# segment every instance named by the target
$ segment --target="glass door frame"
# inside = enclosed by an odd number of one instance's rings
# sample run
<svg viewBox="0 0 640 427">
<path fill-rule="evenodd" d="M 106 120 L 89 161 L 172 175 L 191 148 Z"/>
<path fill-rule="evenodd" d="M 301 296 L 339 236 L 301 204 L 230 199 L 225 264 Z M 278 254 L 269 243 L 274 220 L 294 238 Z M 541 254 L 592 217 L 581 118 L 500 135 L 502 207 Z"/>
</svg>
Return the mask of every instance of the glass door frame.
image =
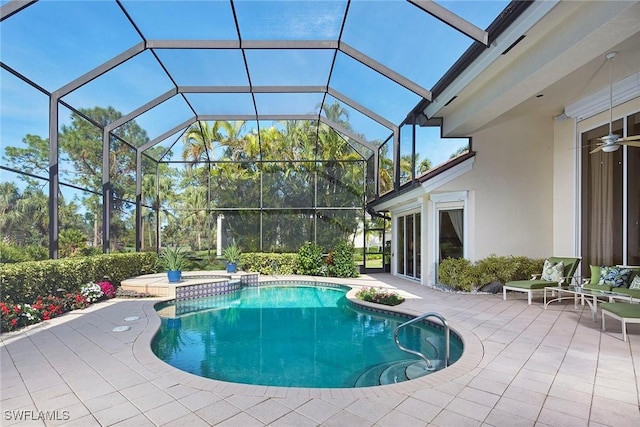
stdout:
<svg viewBox="0 0 640 427">
<path fill-rule="evenodd" d="M 395 225 L 394 230 L 396 230 L 394 242 L 395 243 L 394 270 L 395 274 L 412 280 L 421 280 L 422 274 L 422 224 L 422 220 L 423 216 L 420 208 L 398 214 L 394 218 Z M 411 225 L 410 230 L 406 225 L 410 223 Z"/>
<path fill-rule="evenodd" d="M 470 259 L 470 238 L 471 232 L 468 219 L 469 213 L 468 199 L 470 194 L 466 191 L 448 193 L 434 194 L 430 196 L 432 211 L 431 218 L 432 216 L 432 242 L 431 240 L 432 253 L 431 260 L 433 268 L 429 275 L 432 283 L 438 283 L 438 277 L 440 246 L 440 215 L 442 211 L 446 211 L 458 209 L 462 209 L 463 213 L 463 234 L 462 238 L 463 252 L 462 258 Z"/>
</svg>

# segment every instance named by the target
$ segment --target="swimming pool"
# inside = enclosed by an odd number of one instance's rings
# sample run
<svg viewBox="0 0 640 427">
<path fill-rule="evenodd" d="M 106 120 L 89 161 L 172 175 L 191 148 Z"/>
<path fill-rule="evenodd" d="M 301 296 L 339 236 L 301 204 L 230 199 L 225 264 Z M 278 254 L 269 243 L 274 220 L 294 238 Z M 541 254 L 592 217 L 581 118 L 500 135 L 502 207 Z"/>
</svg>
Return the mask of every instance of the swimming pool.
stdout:
<svg viewBox="0 0 640 427">
<path fill-rule="evenodd" d="M 250 384 L 294 387 L 335 388 L 370 386 L 401 381 L 426 374 L 425 363 L 419 358 L 401 351 L 396 346 L 393 337 L 395 328 L 408 319 L 360 310 L 348 302 L 345 295 L 349 288 L 333 285 L 315 286 L 290 283 L 285 286 L 271 286 L 249 287 L 229 294 L 186 301 L 164 303 L 156 307 L 161 319 L 161 327 L 152 342 L 152 350 L 162 360 L 179 369 L 204 377 L 225 381 Z M 407 347 L 419 350 L 432 360 L 442 358 L 443 331 L 438 328 L 420 325 L 403 328 L 400 332 L 400 340 Z M 451 364 L 462 355 L 462 342 L 453 333 L 451 343 Z"/>
</svg>

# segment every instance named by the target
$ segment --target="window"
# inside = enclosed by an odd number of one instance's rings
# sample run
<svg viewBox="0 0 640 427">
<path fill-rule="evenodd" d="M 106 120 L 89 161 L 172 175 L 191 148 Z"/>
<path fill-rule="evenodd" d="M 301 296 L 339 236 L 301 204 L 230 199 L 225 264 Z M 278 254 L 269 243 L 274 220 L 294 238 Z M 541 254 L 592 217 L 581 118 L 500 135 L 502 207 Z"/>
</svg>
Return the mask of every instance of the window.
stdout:
<svg viewBox="0 0 640 427">
<path fill-rule="evenodd" d="M 464 240 L 463 236 L 464 230 L 463 209 L 444 209 L 439 211 L 438 249 L 439 262 L 447 258 L 463 258 L 464 254 Z"/>
<path fill-rule="evenodd" d="M 441 261 L 447 258 L 469 258 L 467 239 L 469 234 L 467 218 L 468 210 L 468 191 L 458 192 L 435 194 L 431 195 L 433 218 L 433 247 L 434 249 L 431 261 L 435 267 L 429 276 L 437 283 L 437 273 L 438 267 Z"/>
<path fill-rule="evenodd" d="M 615 151 L 606 153 L 602 151 L 590 154 L 591 148 L 600 142 L 599 138 L 609 133 L 608 124 L 585 132 L 581 135 L 582 153 L 582 174 L 581 178 L 582 194 L 581 206 L 582 210 L 581 252 L 583 259 L 582 265 L 583 273 L 587 273 L 590 265 L 614 265 L 619 264 L 636 265 L 640 264 L 640 148 L 624 146 Z M 640 112 L 625 118 L 627 135 L 640 135 Z M 613 122 L 613 133 L 623 135 L 624 124 L 622 119 Z"/>
</svg>

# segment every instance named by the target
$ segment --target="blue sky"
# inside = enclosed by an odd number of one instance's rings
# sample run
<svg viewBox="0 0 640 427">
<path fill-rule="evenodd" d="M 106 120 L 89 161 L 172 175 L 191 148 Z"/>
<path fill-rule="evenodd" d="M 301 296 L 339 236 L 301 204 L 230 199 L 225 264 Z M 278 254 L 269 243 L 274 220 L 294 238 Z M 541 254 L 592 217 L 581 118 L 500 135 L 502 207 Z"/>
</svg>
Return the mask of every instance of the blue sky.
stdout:
<svg viewBox="0 0 640 427">
<path fill-rule="evenodd" d="M 3 63 L 19 71 L 49 91 L 54 91 L 142 40 L 114 1 L 105 0 L 83 1 L 42 0 L 1 23 L 0 57 Z M 342 38 L 350 46 L 428 89 L 439 79 L 471 43 L 470 39 L 402 0 L 372 1 L 355 1 L 351 3 Z M 249 50 L 246 55 L 253 85 L 325 85 L 331 72 L 330 86 L 375 112 L 398 124 L 421 98 L 342 53 L 337 55 L 335 68 L 330 67 L 333 50 Z M 293 1 L 275 2 L 242 0 L 235 3 L 242 39 L 247 40 L 335 40 L 340 31 L 345 1 Z M 237 36 L 229 1 L 197 2 L 155 1 L 122 1 L 145 37 L 150 40 L 172 39 L 234 40 Z M 110 105 L 125 114 L 172 88 L 173 84 L 150 51 L 146 51 L 63 98 L 77 109 Z M 180 85 L 248 85 L 248 80 L 240 50 L 158 50 L 157 54 Z M 48 98 L 2 69 L 0 75 L 1 146 L 16 145 L 28 133 L 48 137 Z M 191 116 L 193 112 L 177 97 L 137 120 L 153 139 Z M 257 97 L 259 109 L 268 113 L 309 113 L 315 110 L 319 96 L 315 94 L 261 94 Z M 440 4 L 484 29 L 506 5 L 508 1 L 446 1 Z M 202 115 L 227 112 L 246 113 L 247 95 L 186 95 Z M 352 127 L 370 140 L 386 138 L 387 130 L 354 110 L 350 116 Z M 436 149 L 429 156 L 434 164 L 440 163 Z M 446 143 L 434 140 L 432 146 L 438 149 Z M 68 123 L 68 117 L 60 117 L 61 123 Z"/>
</svg>

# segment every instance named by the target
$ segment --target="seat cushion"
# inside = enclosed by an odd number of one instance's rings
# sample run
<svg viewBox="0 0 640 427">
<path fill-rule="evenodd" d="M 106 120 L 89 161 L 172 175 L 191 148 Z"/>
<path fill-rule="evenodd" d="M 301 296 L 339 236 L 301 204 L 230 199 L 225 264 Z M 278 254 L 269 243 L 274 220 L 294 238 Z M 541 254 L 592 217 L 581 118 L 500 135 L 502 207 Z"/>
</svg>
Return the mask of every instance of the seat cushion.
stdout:
<svg viewBox="0 0 640 427">
<path fill-rule="evenodd" d="M 594 284 L 589 283 L 584 285 L 584 288 L 587 289 L 599 291 L 610 291 L 612 290 L 611 286 L 607 285 L 600 285 L 596 283 Z"/>
<path fill-rule="evenodd" d="M 551 282 L 544 280 L 522 280 L 520 281 L 516 281 L 508 282 L 503 286 L 508 287 L 519 288 L 524 290 L 537 289 L 543 289 L 546 287 L 552 287 L 557 284 L 555 282 Z"/>
<path fill-rule="evenodd" d="M 618 287 L 619 288 L 612 288 L 612 291 L 618 293 L 622 294 L 627 295 L 635 299 L 640 299 L 640 289 L 634 289 Z"/>
<path fill-rule="evenodd" d="M 640 318 L 640 304 L 635 304 L 623 302 L 616 302 L 614 303 L 601 303 L 600 305 L 601 309 L 605 311 L 610 312 L 624 318 Z"/>
</svg>

